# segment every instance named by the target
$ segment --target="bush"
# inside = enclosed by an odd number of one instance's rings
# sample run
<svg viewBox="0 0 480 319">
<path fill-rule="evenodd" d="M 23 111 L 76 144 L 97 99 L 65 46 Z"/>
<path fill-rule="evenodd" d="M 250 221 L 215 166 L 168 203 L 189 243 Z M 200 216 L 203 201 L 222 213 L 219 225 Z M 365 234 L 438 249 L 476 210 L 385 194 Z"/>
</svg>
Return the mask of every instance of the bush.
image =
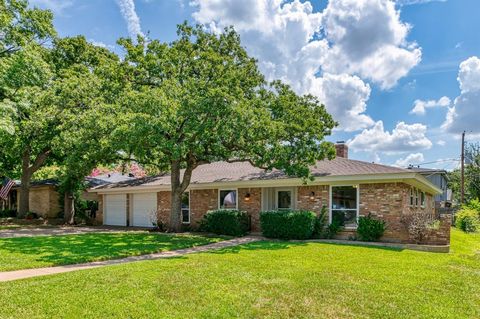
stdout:
<svg viewBox="0 0 480 319">
<path fill-rule="evenodd" d="M 17 214 L 16 210 L 8 209 L 4 210 L 0 210 L 0 218 L 16 217 L 16 212 Z"/>
<path fill-rule="evenodd" d="M 333 220 L 331 224 L 328 224 L 328 211 L 326 207 L 327 206 L 323 206 L 321 211 L 319 215 L 315 220 L 314 229 L 312 236 L 312 238 L 323 239 L 329 239 L 334 238 L 337 233 L 343 229 L 343 226 L 341 225 L 341 221 Z"/>
<path fill-rule="evenodd" d="M 410 238 L 418 244 L 423 244 L 435 230 L 438 230 L 440 223 L 433 215 L 425 213 L 415 213 L 402 216 L 402 222 L 406 228 Z"/>
<path fill-rule="evenodd" d="M 357 234 L 360 240 L 365 241 L 378 241 L 383 235 L 386 229 L 386 225 L 384 221 L 373 218 L 369 212 L 368 216 L 360 216 L 359 218 L 357 230 Z"/>
<path fill-rule="evenodd" d="M 270 238 L 293 239 L 307 239 L 312 237 L 317 219 L 315 213 L 311 211 L 303 211 L 283 210 L 281 211 L 269 211 L 260 213 L 260 221 L 263 235 Z"/>
<path fill-rule="evenodd" d="M 473 199 L 475 200 L 472 200 L 464 206 L 466 206 L 468 208 L 476 211 L 480 219 L 480 201 L 477 199 Z"/>
<path fill-rule="evenodd" d="M 202 219 L 200 228 L 202 231 L 209 232 L 222 235 L 241 236 L 246 234 L 250 229 L 250 222 L 248 214 L 246 212 L 235 210 L 214 210 L 206 213 Z"/>
<path fill-rule="evenodd" d="M 460 211 L 456 213 L 456 219 L 455 223 L 456 227 L 464 231 L 465 232 L 476 232 L 480 230 L 480 219 L 476 210 L 469 208 L 464 207 Z"/>
</svg>

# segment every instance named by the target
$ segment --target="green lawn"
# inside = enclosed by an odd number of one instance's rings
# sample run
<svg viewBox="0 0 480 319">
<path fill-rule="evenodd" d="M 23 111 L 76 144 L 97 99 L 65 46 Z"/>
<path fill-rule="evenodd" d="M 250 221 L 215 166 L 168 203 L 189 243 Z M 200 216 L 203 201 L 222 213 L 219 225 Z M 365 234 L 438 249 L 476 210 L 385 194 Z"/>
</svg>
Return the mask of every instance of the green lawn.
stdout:
<svg viewBox="0 0 480 319">
<path fill-rule="evenodd" d="M 169 250 L 174 250 L 216 242 L 222 238 L 188 235 L 173 235 L 142 232 L 124 232 L 122 233 L 101 233 L 89 234 L 11 238 L 0 239 L 0 271 L 5 271 L 32 268 L 44 267 L 110 259 Z"/>
<path fill-rule="evenodd" d="M 452 238 L 452 253 L 447 254 L 317 243 L 260 242 L 213 252 L 190 255 L 180 258 L 133 263 L 0 284 L 0 318 L 264 318 L 480 318 L 480 236 L 464 234 L 454 230 Z"/>
</svg>

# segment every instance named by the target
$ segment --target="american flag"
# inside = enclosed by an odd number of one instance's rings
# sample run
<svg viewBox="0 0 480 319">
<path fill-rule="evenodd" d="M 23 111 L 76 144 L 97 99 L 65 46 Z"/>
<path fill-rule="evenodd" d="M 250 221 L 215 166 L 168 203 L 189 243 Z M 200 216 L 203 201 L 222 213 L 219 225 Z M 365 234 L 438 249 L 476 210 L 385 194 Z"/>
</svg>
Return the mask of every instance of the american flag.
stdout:
<svg viewBox="0 0 480 319">
<path fill-rule="evenodd" d="M 5 178 L 3 182 L 2 186 L 0 190 L 0 197 L 1 199 L 6 200 L 11 189 L 15 184 L 16 183 L 12 180 L 8 178 Z"/>
</svg>

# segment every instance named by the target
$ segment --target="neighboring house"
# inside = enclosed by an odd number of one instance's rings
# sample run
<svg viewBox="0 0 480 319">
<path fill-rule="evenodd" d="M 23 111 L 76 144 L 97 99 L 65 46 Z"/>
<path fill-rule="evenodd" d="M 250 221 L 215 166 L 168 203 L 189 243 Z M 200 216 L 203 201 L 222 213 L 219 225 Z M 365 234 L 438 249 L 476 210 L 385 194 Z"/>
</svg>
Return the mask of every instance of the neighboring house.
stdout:
<svg viewBox="0 0 480 319">
<path fill-rule="evenodd" d="M 31 182 L 29 198 L 29 210 L 41 217 L 46 218 L 57 218 L 62 211 L 61 202 L 64 199 L 60 197 L 58 190 L 58 181 L 54 179 L 47 179 L 45 180 L 35 181 Z M 115 172 L 92 177 L 88 177 L 85 179 L 89 188 L 114 183 L 136 179 L 132 176 Z M 19 205 L 20 195 L 20 182 L 17 181 L 16 184 L 9 193 L 9 197 L 4 204 L 4 209 L 17 210 Z M 81 195 L 83 199 L 93 201 L 98 201 L 98 195 L 91 193 L 85 192 Z"/>
<path fill-rule="evenodd" d="M 452 200 L 452 193 L 451 189 L 448 189 L 448 184 L 447 171 L 440 169 L 433 169 L 410 166 L 408 169 L 415 172 L 419 173 L 433 184 L 443 192 L 434 196 L 436 207 L 447 207 L 451 206 Z"/>
<path fill-rule="evenodd" d="M 246 162 L 229 163 L 219 162 L 199 166 L 194 170 L 190 185 L 184 194 L 182 210 L 182 222 L 195 228 L 207 211 L 221 208 L 230 209 L 239 209 L 250 213 L 252 232 L 260 231 L 260 211 L 276 209 L 307 209 L 319 213 L 324 205 L 327 209 L 329 221 L 338 220 L 344 224 L 348 234 L 353 235 L 357 224 L 358 217 L 371 214 L 387 222 L 387 230 L 383 239 L 395 242 L 409 242 L 409 236 L 402 222 L 402 217 L 407 214 L 416 213 L 434 214 L 434 196 L 442 191 L 421 175 L 410 170 L 348 159 L 348 146 L 342 143 L 336 145 L 337 159 L 320 161 L 310 169 L 316 179 L 306 185 L 302 179 L 290 177 L 278 170 L 268 171 L 254 167 Z M 98 186 L 88 191 L 101 196 L 98 218 L 102 219 L 105 225 L 152 227 L 154 221 L 158 220 L 166 225 L 170 223 L 170 174 Z M 440 242 L 444 243 L 449 241 L 449 235 L 444 234 Z"/>
</svg>

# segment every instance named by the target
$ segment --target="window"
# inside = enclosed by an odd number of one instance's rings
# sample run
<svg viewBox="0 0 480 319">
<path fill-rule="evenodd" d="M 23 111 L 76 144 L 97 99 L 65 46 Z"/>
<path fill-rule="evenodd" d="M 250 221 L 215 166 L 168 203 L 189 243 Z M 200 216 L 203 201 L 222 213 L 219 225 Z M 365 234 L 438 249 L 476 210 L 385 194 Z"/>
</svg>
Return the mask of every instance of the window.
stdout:
<svg viewBox="0 0 480 319">
<path fill-rule="evenodd" d="M 418 206 L 419 204 L 419 194 L 418 189 L 415 189 L 415 206 Z"/>
<path fill-rule="evenodd" d="M 410 206 L 413 206 L 414 204 L 414 189 L 412 188 L 410 188 Z"/>
<path fill-rule="evenodd" d="M 425 198 L 426 200 L 425 192 L 421 192 L 421 206 L 424 207 L 425 207 Z"/>
<path fill-rule="evenodd" d="M 290 209 L 292 208 L 292 191 L 288 190 L 281 190 L 277 191 L 277 209 L 281 210 Z"/>
<path fill-rule="evenodd" d="M 348 228 L 356 227 L 357 223 L 358 211 L 357 200 L 358 192 L 358 188 L 354 186 L 331 186 L 331 223 L 335 222 L 339 224 Z"/>
<path fill-rule="evenodd" d="M 219 208 L 222 209 L 237 209 L 237 191 L 235 190 L 220 190 L 219 195 Z"/>
<path fill-rule="evenodd" d="M 190 207 L 189 209 L 190 203 L 189 192 L 184 192 L 181 199 L 182 223 L 187 224 L 191 223 L 190 222 Z"/>
</svg>

